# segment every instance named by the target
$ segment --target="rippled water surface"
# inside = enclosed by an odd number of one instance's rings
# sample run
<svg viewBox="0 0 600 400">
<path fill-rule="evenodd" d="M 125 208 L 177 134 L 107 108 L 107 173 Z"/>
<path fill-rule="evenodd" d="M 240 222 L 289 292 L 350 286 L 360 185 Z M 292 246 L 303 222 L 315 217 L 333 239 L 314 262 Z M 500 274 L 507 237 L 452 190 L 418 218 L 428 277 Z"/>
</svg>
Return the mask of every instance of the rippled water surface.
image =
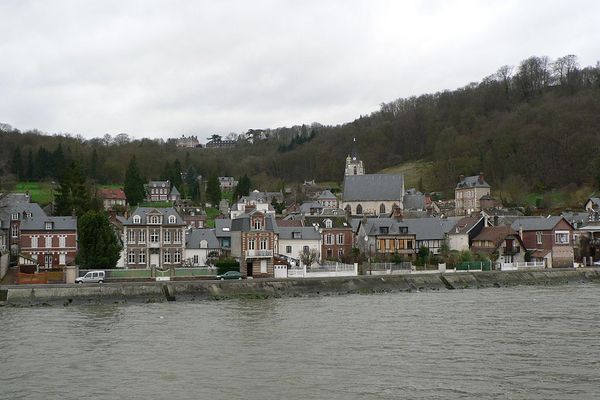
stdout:
<svg viewBox="0 0 600 400">
<path fill-rule="evenodd" d="M 308 298 L 187 302 L 152 304 L 20 308 L 0 307 L 0 398 L 5 399 L 192 399 L 469 399 L 600 399 L 600 286 L 591 284 L 554 287 L 534 287 Z"/>
</svg>

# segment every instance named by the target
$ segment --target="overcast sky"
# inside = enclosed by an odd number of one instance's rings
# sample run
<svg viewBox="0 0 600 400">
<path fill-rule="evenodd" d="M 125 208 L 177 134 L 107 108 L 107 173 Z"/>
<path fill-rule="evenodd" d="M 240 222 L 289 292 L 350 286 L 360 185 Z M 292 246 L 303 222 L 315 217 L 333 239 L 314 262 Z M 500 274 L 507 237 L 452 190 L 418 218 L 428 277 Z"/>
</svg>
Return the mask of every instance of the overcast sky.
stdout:
<svg viewBox="0 0 600 400">
<path fill-rule="evenodd" d="M 0 120 L 17 128 L 80 134 L 88 138 L 124 132 L 135 137 L 167 137 L 195 134 L 203 139 L 214 133 L 244 132 L 250 128 L 271 128 L 307 123 L 339 124 L 377 110 L 380 103 L 404 97 L 460 87 L 494 73 L 501 64 L 515 65 L 531 55 L 546 55 L 553 58 L 576 53 L 582 66 L 595 65 L 600 58 L 600 1 L 306 1 L 153 1 L 149 0 L 47 1 L 1 0 L 0 5 Z"/>
</svg>

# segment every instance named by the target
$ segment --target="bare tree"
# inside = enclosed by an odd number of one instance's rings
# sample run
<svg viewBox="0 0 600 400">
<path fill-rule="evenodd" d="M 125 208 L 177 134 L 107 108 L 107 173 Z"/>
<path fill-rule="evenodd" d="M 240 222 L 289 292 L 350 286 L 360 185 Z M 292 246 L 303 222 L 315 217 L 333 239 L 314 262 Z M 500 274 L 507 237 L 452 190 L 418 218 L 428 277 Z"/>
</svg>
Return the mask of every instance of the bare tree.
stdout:
<svg viewBox="0 0 600 400">
<path fill-rule="evenodd" d="M 310 266 L 318 260 L 319 254 L 316 249 L 311 249 L 305 248 L 300 252 L 299 257 L 301 263 L 307 266 Z"/>
</svg>

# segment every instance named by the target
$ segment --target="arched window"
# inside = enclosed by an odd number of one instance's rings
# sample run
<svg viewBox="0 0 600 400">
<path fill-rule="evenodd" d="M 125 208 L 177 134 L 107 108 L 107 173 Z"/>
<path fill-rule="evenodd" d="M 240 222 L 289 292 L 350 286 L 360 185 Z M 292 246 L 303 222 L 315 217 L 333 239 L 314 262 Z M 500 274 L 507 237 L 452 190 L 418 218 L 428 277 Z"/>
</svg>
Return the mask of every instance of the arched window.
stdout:
<svg viewBox="0 0 600 400">
<path fill-rule="evenodd" d="M 330 219 L 326 219 L 325 222 L 325 227 L 328 228 L 332 228 L 332 221 Z"/>
<path fill-rule="evenodd" d="M 353 169 L 353 174 L 356 175 L 357 175 L 357 168 L 355 165 Z"/>
<path fill-rule="evenodd" d="M 380 214 L 384 214 L 386 213 L 386 209 L 385 204 L 381 203 L 380 208 Z"/>
<path fill-rule="evenodd" d="M 141 223 L 141 217 L 139 215 L 135 215 L 133 218 L 133 223 L 137 224 Z"/>
<path fill-rule="evenodd" d="M 172 224 L 174 224 L 176 221 L 176 217 L 174 215 L 170 215 L 172 216 L 169 216 L 168 222 Z"/>
<path fill-rule="evenodd" d="M 361 204 L 359 204 L 358 206 L 357 204 L 356 210 L 356 214 L 358 215 L 363 213 L 363 210 Z"/>
</svg>

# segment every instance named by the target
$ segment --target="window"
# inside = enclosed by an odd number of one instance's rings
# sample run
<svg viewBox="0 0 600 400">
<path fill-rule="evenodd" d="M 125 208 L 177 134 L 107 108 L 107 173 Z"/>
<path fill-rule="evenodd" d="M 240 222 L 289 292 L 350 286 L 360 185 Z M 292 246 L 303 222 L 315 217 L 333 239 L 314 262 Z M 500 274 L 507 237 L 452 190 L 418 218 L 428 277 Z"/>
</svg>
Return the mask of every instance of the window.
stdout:
<svg viewBox="0 0 600 400">
<path fill-rule="evenodd" d="M 46 236 L 45 239 L 45 247 L 47 248 L 51 248 L 52 246 L 52 236 Z"/>
<path fill-rule="evenodd" d="M 170 224 L 174 224 L 176 221 L 176 217 L 174 215 L 170 215 L 172 216 L 169 216 L 168 221 Z"/>
<path fill-rule="evenodd" d="M 164 233 L 164 243 L 169 244 L 171 241 L 171 232 L 167 230 L 165 230 Z"/>
<path fill-rule="evenodd" d="M 38 237 L 36 236 L 32 236 L 31 239 L 31 247 L 33 248 L 37 248 L 38 246 Z"/>
<path fill-rule="evenodd" d="M 295 239 L 301 239 L 302 235 L 301 236 L 301 232 L 292 232 L 292 238 Z"/>
<path fill-rule="evenodd" d="M 536 234 L 536 243 L 539 245 L 543 244 L 542 243 L 542 233 L 541 231 L 537 231 Z"/>
<path fill-rule="evenodd" d="M 291 254 L 292 252 L 292 246 L 288 246 L 290 245 L 286 246 L 286 254 Z"/>
<path fill-rule="evenodd" d="M 267 245 L 268 243 L 267 238 L 261 238 L 260 241 L 260 250 L 267 250 L 268 246 Z"/>
<path fill-rule="evenodd" d="M 138 224 L 142 223 L 141 222 L 141 217 L 139 215 L 135 215 L 134 217 L 133 215 L 133 223 Z"/>
<path fill-rule="evenodd" d="M 381 214 L 385 214 L 386 212 L 386 208 L 384 204 L 382 203 L 380 206 L 380 210 L 379 210 Z"/>
<path fill-rule="evenodd" d="M 182 236 L 182 232 L 180 230 L 176 230 L 178 231 L 175 231 L 175 236 L 174 243 L 178 243 L 177 244 L 181 243 Z"/>
<path fill-rule="evenodd" d="M 11 216 L 11 220 L 15 221 L 19 220 L 19 213 L 12 213 Z"/>
<path fill-rule="evenodd" d="M 128 253 L 128 263 L 131 264 L 135 263 L 135 252 L 132 250 L 131 249 Z"/>
<path fill-rule="evenodd" d="M 255 248 L 255 241 L 254 239 L 250 239 L 248 242 L 248 249 L 250 250 L 254 250 Z"/>
<path fill-rule="evenodd" d="M 59 236 L 59 247 L 63 248 L 66 247 L 66 236 Z"/>
<path fill-rule="evenodd" d="M 15 224 L 11 228 L 11 235 L 14 239 L 15 238 L 19 236 L 19 226 Z"/>
<path fill-rule="evenodd" d="M 159 230 L 155 229 L 152 229 L 150 235 L 150 242 L 154 243 L 158 243 L 160 239 L 159 236 Z"/>
<path fill-rule="evenodd" d="M 558 244 L 569 244 L 569 232 L 567 231 L 556 231 L 555 234 L 555 243 Z"/>
<path fill-rule="evenodd" d="M 343 257 L 344 254 L 343 249 L 338 249 L 338 256 L 339 258 Z"/>
<path fill-rule="evenodd" d="M 45 230 L 52 230 L 53 226 L 53 223 L 51 222 L 45 222 Z"/>
<path fill-rule="evenodd" d="M 193 258 L 193 262 L 194 264 L 198 264 L 199 262 L 199 257 L 198 255 L 194 255 Z"/>
<path fill-rule="evenodd" d="M 60 255 L 59 253 L 59 264 L 61 265 L 65 265 L 66 263 L 66 255 L 65 253 L 61 253 Z"/>
<path fill-rule="evenodd" d="M 341 233 L 337 235 L 337 244 L 339 245 L 343 245 L 344 243 L 344 235 Z"/>
<path fill-rule="evenodd" d="M 181 261 L 181 254 L 180 250 L 176 250 L 174 253 L 174 255 L 173 259 L 174 263 L 180 263 Z"/>
<path fill-rule="evenodd" d="M 330 219 L 326 219 L 325 222 L 325 227 L 331 229 L 332 227 L 332 221 Z"/>
<path fill-rule="evenodd" d="M 330 259 L 332 258 L 332 253 L 333 255 L 332 249 L 329 248 L 326 250 L 327 258 Z"/>
<path fill-rule="evenodd" d="M 363 212 L 362 206 L 359 204 L 358 206 L 357 204 L 356 210 L 356 214 L 362 214 Z"/>
<path fill-rule="evenodd" d="M 149 220 L 149 224 L 160 224 L 160 217 L 155 215 L 151 216 L 150 216 Z"/>
<path fill-rule="evenodd" d="M 163 254 L 163 262 L 166 263 L 171 263 L 171 253 L 169 251 L 165 251 Z"/>
<path fill-rule="evenodd" d="M 332 245 L 333 243 L 333 236 L 331 234 L 327 234 L 325 237 L 326 240 L 325 241 L 327 245 Z"/>
<path fill-rule="evenodd" d="M 128 229 L 127 238 L 128 243 L 135 243 L 135 231 L 129 230 Z"/>
<path fill-rule="evenodd" d="M 308 253 L 310 251 L 309 246 L 303 246 L 303 251 L 304 253 Z"/>
<path fill-rule="evenodd" d="M 258 219 L 254 219 L 253 224 L 253 228 L 256 230 L 260 230 L 262 226 L 261 221 L 261 220 L 257 218 Z"/>
<path fill-rule="evenodd" d="M 146 262 L 146 255 L 144 251 L 140 251 L 139 256 L 138 264 L 145 264 Z"/>
<path fill-rule="evenodd" d="M 145 230 L 141 230 L 140 232 L 139 230 L 139 242 L 140 244 L 145 243 L 146 239 L 146 232 Z"/>
</svg>

